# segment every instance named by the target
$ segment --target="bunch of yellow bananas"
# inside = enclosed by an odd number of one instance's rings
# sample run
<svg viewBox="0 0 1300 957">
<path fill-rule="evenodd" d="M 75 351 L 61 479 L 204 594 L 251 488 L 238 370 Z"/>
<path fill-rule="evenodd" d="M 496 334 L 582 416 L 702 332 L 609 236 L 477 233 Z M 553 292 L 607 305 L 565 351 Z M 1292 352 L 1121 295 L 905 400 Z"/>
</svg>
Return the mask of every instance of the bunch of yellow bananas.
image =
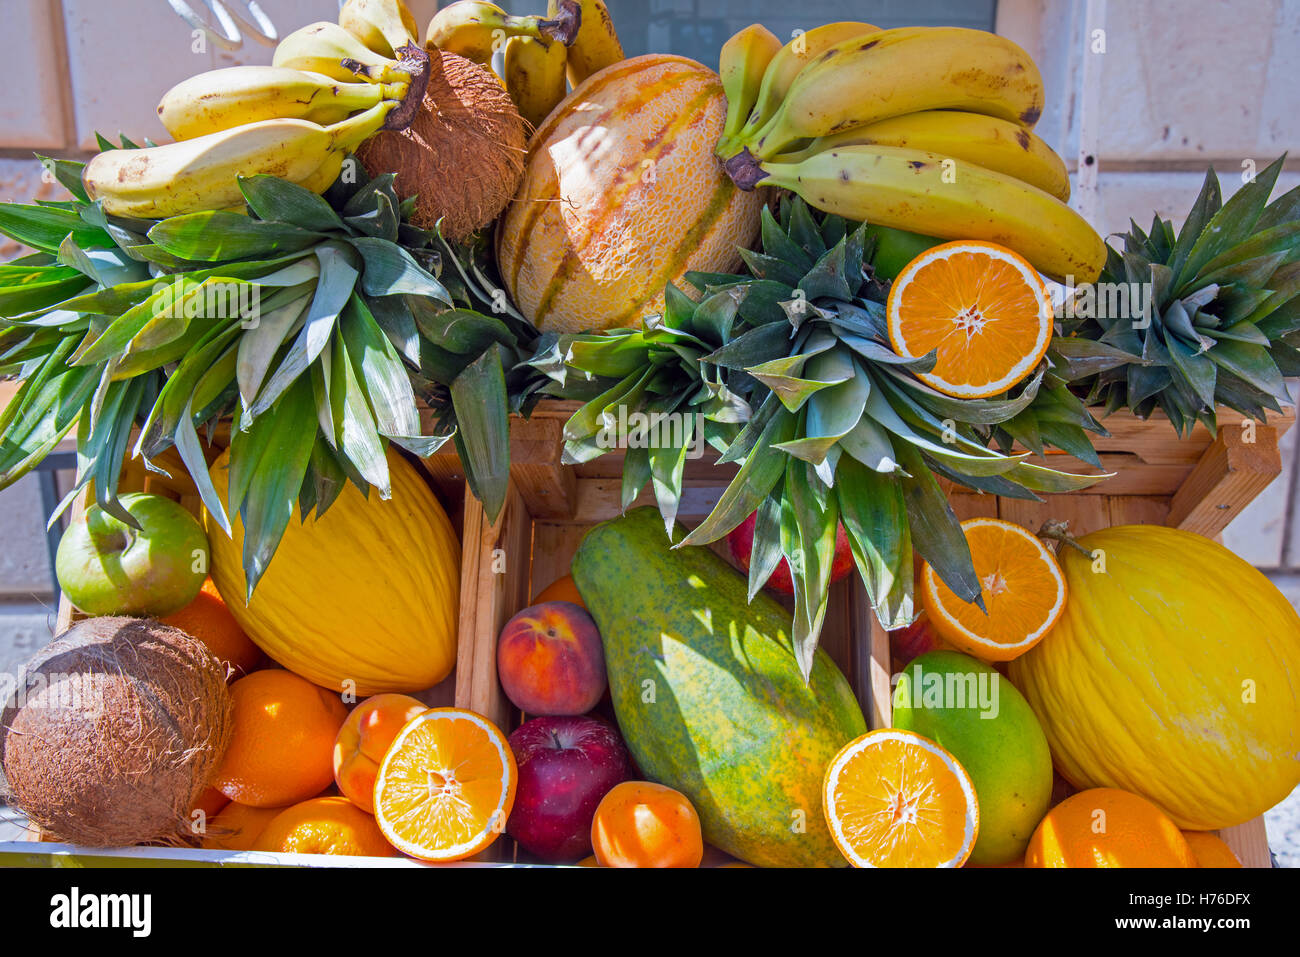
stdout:
<svg viewBox="0 0 1300 957">
<path fill-rule="evenodd" d="M 785 44 L 758 23 L 735 34 L 721 50 L 720 73 L 728 101 L 728 117 L 716 151 L 738 186 L 749 190 L 760 184 L 791 189 L 817 208 L 853 219 L 946 239 L 984 239 L 1010 247 L 1051 278 L 1094 281 L 1105 262 L 1105 245 L 1093 228 L 1068 205 L 1069 183 L 1064 162 L 1031 130 L 1043 111 L 1041 74 L 1029 56 L 1012 41 L 984 31 L 947 27 L 917 27 L 883 30 L 866 23 L 840 21 L 801 34 Z"/>
<path fill-rule="evenodd" d="M 82 172 L 87 194 L 111 214 L 156 219 L 195 211 L 243 207 L 238 177 L 265 173 L 279 176 L 321 194 L 338 178 L 347 154 L 380 129 L 405 128 L 419 108 L 428 79 L 428 59 L 418 42 L 415 22 L 401 0 L 349 0 L 340 11 L 339 23 L 318 22 L 289 34 L 277 45 L 272 66 L 241 66 L 212 71 L 187 79 L 167 92 L 157 109 L 161 120 L 177 142 L 148 148 L 107 150 L 94 157 Z"/>
<path fill-rule="evenodd" d="M 504 83 L 521 114 L 534 129 L 538 127 L 564 98 L 570 84 L 575 88 L 592 74 L 624 58 L 623 50 L 604 0 L 549 0 L 546 16 L 512 16 L 493 3 L 476 0 L 460 0 L 440 10 L 431 21 L 426 36 L 426 48 L 458 54 L 491 69 L 493 54 L 502 50 L 504 58 Z"/>
</svg>

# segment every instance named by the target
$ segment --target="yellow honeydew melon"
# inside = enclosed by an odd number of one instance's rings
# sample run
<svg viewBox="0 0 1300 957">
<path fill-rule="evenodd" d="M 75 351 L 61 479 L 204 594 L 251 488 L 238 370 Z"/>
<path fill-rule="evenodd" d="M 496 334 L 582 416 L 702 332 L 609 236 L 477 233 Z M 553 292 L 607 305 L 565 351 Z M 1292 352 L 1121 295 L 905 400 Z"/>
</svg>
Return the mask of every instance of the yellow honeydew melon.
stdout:
<svg viewBox="0 0 1300 957">
<path fill-rule="evenodd" d="M 388 452 L 392 497 L 384 501 L 372 487 L 367 498 L 349 482 L 323 517 L 311 516 L 302 523 L 296 510 L 273 557 L 247 605 L 242 553 L 243 527 L 237 516 L 232 516 L 234 536 L 229 538 L 210 516 L 205 516 L 214 582 L 234 617 L 252 640 L 279 664 L 319 685 L 364 696 L 385 692 L 411 692 L 434 686 L 450 673 L 456 658 L 460 547 L 445 511 L 411 464 L 392 451 Z M 212 463 L 211 475 L 218 494 L 225 500 L 228 482 L 228 452 Z"/>
<path fill-rule="evenodd" d="M 1009 663 L 1010 677 L 1038 715 L 1058 770 L 1077 788 L 1115 787 L 1148 797 L 1184 829 L 1207 830 L 1240 824 L 1273 807 L 1300 783 L 1300 615 L 1264 575 L 1219 544 L 1191 533 L 1160 526 L 1114 526 L 1084 537 L 1079 542 L 1095 559 L 1066 546 L 1059 553 L 1070 596 L 1060 621 L 1037 646 Z"/>
</svg>

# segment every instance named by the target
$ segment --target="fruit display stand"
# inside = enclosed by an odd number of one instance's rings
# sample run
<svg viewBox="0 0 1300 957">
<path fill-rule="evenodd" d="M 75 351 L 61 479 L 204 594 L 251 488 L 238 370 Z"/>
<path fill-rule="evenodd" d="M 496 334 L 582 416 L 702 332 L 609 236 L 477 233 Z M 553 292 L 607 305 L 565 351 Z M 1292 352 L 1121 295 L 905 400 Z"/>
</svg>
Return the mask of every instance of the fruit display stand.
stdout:
<svg viewBox="0 0 1300 957">
<path fill-rule="evenodd" d="M 562 463 L 563 426 L 578 404 L 546 400 L 526 419 L 512 419 L 510 489 L 502 515 L 492 523 L 475 497 L 464 495 L 464 475 L 455 452 L 438 453 L 421 463 L 462 539 L 462 559 L 457 661 L 451 677 L 417 696 L 432 706 L 455 706 L 479 712 L 509 732 L 524 718 L 505 697 L 497 677 L 496 641 L 505 622 L 538 592 L 566 573 L 587 529 L 620 513 L 622 456 L 616 450 L 578 467 Z M 1077 535 L 1119 523 L 1165 524 L 1213 538 L 1282 471 L 1278 439 L 1295 422 L 1293 412 L 1270 416 L 1266 423 L 1245 422 L 1239 414 L 1220 409 L 1217 437 L 1200 426 L 1182 440 L 1165 420 L 1155 417 L 1147 422 L 1121 412 L 1104 420 L 1111 436 L 1095 441 L 1105 471 L 1114 474 L 1089 492 L 1047 496 L 1039 503 L 949 491 L 957 517 L 997 516 L 1035 529 L 1047 519 L 1066 520 Z M 848 677 L 872 728 L 889 727 L 892 665 L 889 635 L 879 626 L 856 575 L 834 586 L 821 644 Z M 103 850 L 43 842 L 33 833 L 26 842 L 0 843 L 0 864 L 32 866 L 102 865 L 134 867 L 184 864 L 230 866 L 427 866 L 407 859 L 334 857 L 153 847 Z M 197 514 L 202 504 L 174 449 L 155 460 L 170 476 L 147 472 L 139 461 L 126 462 L 121 487 L 167 495 Z M 717 466 L 710 456 L 688 462 L 678 520 L 691 527 L 710 513 L 735 466 Z M 1270 857 L 1262 817 L 1221 833 L 1246 867 L 1269 867 Z M 503 837 L 474 859 L 456 866 L 522 864 L 512 841 Z M 56 634 L 81 617 L 65 598 L 60 602 Z M 1063 455 L 1052 455 L 1052 465 L 1074 471 L 1087 468 Z M 219 434 L 210 452 L 214 458 L 223 440 Z M 84 501 L 74 504 L 73 521 L 84 508 Z M 654 504 L 648 491 L 636 504 Z"/>
<path fill-rule="evenodd" d="M 573 555 L 589 527 L 620 515 L 622 456 L 616 450 L 581 466 L 562 465 L 563 426 L 578 404 L 544 401 L 527 420 L 514 419 L 511 435 L 511 488 L 504 511 L 496 522 L 489 521 L 477 499 L 465 499 L 456 705 L 482 713 L 509 732 L 523 717 L 504 695 L 496 675 L 496 645 L 502 626 L 541 590 L 568 572 Z M 1076 535 L 1119 524 L 1163 524 L 1215 538 L 1282 470 L 1278 439 L 1294 424 L 1294 411 L 1270 416 L 1266 423 L 1245 422 L 1239 414 L 1220 408 L 1216 437 L 1200 426 L 1182 440 L 1166 420 L 1157 416 L 1145 421 L 1123 411 L 1103 420 L 1111 436 L 1095 440 L 1104 470 L 1114 475 L 1086 492 L 1046 496 L 1042 503 L 949 492 L 957 517 L 996 516 L 1036 529 L 1048 519 L 1065 520 Z M 859 579 L 854 575 L 834 586 L 820 643 L 853 685 L 871 728 L 889 727 L 892 667 L 889 635 L 878 624 Z M 694 527 L 711 511 L 735 470 L 706 459 L 688 461 L 678 520 Z M 1247 868 L 1271 866 L 1263 817 L 1224 831 L 1221 835 Z M 1050 455 L 1054 467 L 1084 472 L 1085 466 L 1063 455 Z M 514 856 L 508 840 L 499 840 L 486 852 L 502 860 Z M 454 457 L 434 465 L 454 476 Z M 653 505 L 648 490 L 635 504 Z M 725 555 L 725 541 L 713 546 Z"/>
</svg>

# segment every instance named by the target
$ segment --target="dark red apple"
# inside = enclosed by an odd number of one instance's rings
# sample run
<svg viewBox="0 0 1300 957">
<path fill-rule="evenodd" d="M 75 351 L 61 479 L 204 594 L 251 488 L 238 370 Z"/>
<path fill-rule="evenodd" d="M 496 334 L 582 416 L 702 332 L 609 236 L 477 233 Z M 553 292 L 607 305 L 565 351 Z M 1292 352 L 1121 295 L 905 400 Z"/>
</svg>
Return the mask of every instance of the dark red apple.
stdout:
<svg viewBox="0 0 1300 957">
<path fill-rule="evenodd" d="M 756 512 L 752 514 L 729 534 L 727 540 L 733 558 L 744 573 L 749 570 L 756 524 Z M 831 583 L 837 582 L 848 576 L 855 566 L 846 533 L 842 524 L 837 526 L 834 557 L 832 562 Z M 793 582 L 788 562 L 783 558 L 764 586 L 783 595 L 793 595 Z"/>
<path fill-rule="evenodd" d="M 931 626 L 923 610 L 911 625 L 889 631 L 892 656 L 897 667 L 902 667 L 926 652 L 937 650 L 947 650 L 951 647 L 945 643 Z"/>
<path fill-rule="evenodd" d="M 618 731 L 606 721 L 591 715 L 538 717 L 524 723 L 509 736 L 509 743 L 516 760 L 518 772 L 514 806 L 507 822 L 507 831 L 526 851 L 548 862 L 577 860 L 591 853 L 591 828 L 595 810 L 606 793 L 628 776 L 631 761 Z"/>
</svg>

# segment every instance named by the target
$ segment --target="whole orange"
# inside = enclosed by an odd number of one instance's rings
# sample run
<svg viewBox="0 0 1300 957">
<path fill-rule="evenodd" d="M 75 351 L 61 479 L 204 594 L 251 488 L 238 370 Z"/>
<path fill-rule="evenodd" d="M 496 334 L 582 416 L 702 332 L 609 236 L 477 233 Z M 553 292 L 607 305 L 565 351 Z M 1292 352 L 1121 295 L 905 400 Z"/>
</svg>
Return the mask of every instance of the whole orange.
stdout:
<svg viewBox="0 0 1300 957">
<path fill-rule="evenodd" d="M 696 868 L 700 866 L 704 851 L 699 816 L 688 798 L 674 789 L 646 781 L 630 781 L 618 784 L 608 792 L 597 807 L 592 824 L 592 843 L 595 857 L 603 867 L 675 868 Z"/>
<path fill-rule="evenodd" d="M 237 803 L 230 803 L 206 823 L 206 832 L 201 843 L 204 849 L 236 851 L 250 850 L 267 825 L 282 812 L 285 808 L 257 808 Z"/>
<path fill-rule="evenodd" d="M 191 809 L 189 817 L 189 824 L 192 831 L 196 834 L 202 834 L 206 829 L 207 824 L 224 808 L 231 802 L 222 792 L 213 787 L 208 787 L 201 793 Z"/>
<path fill-rule="evenodd" d="M 585 604 L 572 576 L 567 574 L 552 583 L 541 591 L 533 600 L 533 605 L 554 601 L 566 601 L 576 604 L 585 609 Z"/>
<path fill-rule="evenodd" d="M 231 685 L 235 721 L 230 743 L 212 784 L 235 802 L 260 807 L 283 807 L 315 796 L 333 782 L 332 754 L 336 737 L 348 713 L 336 693 L 329 692 L 286 670 L 274 669 L 255 672 Z"/>
<path fill-rule="evenodd" d="M 411 719 L 429 709 L 424 703 L 408 695 L 387 693 L 369 697 L 354 709 L 338 732 L 333 751 L 333 773 L 340 792 L 362 810 L 372 814 L 374 786 L 380 763 L 399 732 Z"/>
<path fill-rule="evenodd" d="M 362 856 L 395 856 L 397 852 L 386 840 L 372 816 L 358 808 L 345 797 L 332 796 L 311 799 L 283 810 L 266 827 L 253 845 L 253 850 L 273 852 Z"/>
<path fill-rule="evenodd" d="M 1242 864 L 1230 847 L 1219 837 L 1211 832 L 1183 831 L 1183 835 L 1193 853 L 1199 867 L 1204 869 L 1219 868 L 1241 868 Z"/>
<path fill-rule="evenodd" d="M 1165 813 L 1144 797 L 1117 789 L 1097 788 L 1079 792 L 1049 810 L 1030 839 L 1025 858 L 1025 867 L 1123 868 L 1188 868 L 1197 866 L 1196 859 L 1184 836 Z"/>
<path fill-rule="evenodd" d="M 234 669 L 234 679 L 252 673 L 264 659 L 263 653 L 247 636 L 231 614 L 217 591 L 212 579 L 207 578 L 198 596 L 189 605 L 161 620 L 166 624 L 176 627 L 204 643 L 214 655 L 226 662 Z"/>
</svg>

